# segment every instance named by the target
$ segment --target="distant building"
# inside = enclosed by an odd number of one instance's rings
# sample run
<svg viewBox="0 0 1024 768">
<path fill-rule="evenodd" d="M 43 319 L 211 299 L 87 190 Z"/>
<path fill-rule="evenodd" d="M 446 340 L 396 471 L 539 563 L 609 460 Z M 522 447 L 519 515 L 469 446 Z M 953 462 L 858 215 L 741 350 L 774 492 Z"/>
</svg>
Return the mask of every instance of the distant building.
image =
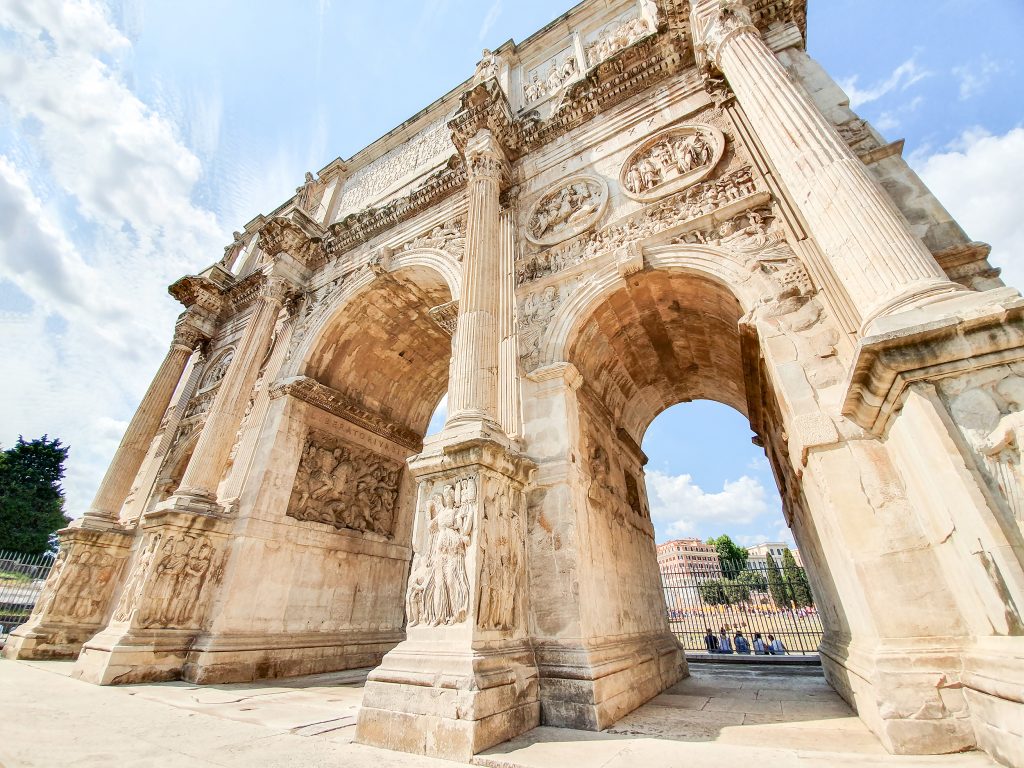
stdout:
<svg viewBox="0 0 1024 768">
<path fill-rule="evenodd" d="M 783 542 L 765 542 L 748 547 L 748 568 L 755 570 L 762 570 L 767 568 L 767 559 L 770 555 L 781 569 L 783 562 L 783 552 L 789 545 Z M 791 552 L 797 565 L 803 568 L 803 563 L 798 549 L 790 548 Z"/>
<path fill-rule="evenodd" d="M 670 540 L 657 546 L 658 565 L 664 580 L 671 576 L 721 578 L 722 572 L 716 548 L 696 538 Z"/>
</svg>

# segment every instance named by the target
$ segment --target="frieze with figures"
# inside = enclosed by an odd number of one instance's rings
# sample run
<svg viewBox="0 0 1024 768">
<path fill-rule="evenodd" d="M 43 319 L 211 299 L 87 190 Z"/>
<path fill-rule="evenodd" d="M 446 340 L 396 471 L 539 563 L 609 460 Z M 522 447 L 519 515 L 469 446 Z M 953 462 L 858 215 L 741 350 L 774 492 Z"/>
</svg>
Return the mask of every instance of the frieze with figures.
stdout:
<svg viewBox="0 0 1024 768">
<path fill-rule="evenodd" d="M 536 245 L 552 245 L 584 232 L 598 222 L 608 202 L 608 188 L 604 180 L 595 176 L 582 174 L 562 181 L 543 194 L 527 215 L 526 238 Z"/>
<path fill-rule="evenodd" d="M 690 188 L 665 201 L 623 221 L 606 227 L 596 232 L 585 233 L 540 253 L 521 258 L 516 270 L 517 283 L 521 284 L 542 278 L 577 265 L 629 243 L 647 238 L 755 194 L 756 188 L 750 169 L 742 167 L 717 179 Z"/>
</svg>

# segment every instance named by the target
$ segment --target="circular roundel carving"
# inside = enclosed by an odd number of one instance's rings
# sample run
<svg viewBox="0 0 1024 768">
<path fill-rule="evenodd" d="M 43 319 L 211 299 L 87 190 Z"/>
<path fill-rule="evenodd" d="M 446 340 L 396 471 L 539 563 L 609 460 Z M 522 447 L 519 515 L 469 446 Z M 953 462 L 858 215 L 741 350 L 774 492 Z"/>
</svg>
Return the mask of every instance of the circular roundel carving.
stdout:
<svg viewBox="0 0 1024 768">
<path fill-rule="evenodd" d="M 678 191 L 704 179 L 710 174 L 721 158 L 725 147 L 725 138 L 721 131 L 713 126 L 704 124 L 688 124 L 675 126 L 659 133 L 643 142 L 628 158 L 620 171 L 619 184 L 628 196 L 639 201 L 648 202 Z"/>
<path fill-rule="evenodd" d="M 561 180 L 546 191 L 530 210 L 527 219 L 526 238 L 536 245 L 549 246 L 586 231 L 600 219 L 608 202 L 608 190 L 606 182 L 601 178 L 586 174 L 580 174 Z"/>
</svg>

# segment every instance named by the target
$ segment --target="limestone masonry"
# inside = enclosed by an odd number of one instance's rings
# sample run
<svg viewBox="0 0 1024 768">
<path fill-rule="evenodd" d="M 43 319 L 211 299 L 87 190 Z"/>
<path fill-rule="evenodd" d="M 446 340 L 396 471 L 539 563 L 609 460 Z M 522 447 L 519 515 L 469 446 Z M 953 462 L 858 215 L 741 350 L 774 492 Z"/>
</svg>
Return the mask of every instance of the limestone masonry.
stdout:
<svg viewBox="0 0 1024 768">
<path fill-rule="evenodd" d="M 85 516 L 61 533 L 61 553 L 36 610 L 3 651 L 8 658 L 77 658 L 76 676 L 99 685 L 173 679 L 218 683 L 372 666 L 358 717 L 357 740 L 367 744 L 461 760 L 541 724 L 602 730 L 687 675 L 686 661 L 667 623 L 639 445 L 652 418 L 675 403 L 710 397 L 744 413 L 770 461 L 826 629 L 821 658 L 828 681 L 892 753 L 939 753 L 981 748 L 1008 765 L 1024 765 L 1024 301 L 987 261 L 989 246 L 970 240 L 889 143 L 849 108 L 847 97 L 806 52 L 804 0 L 587 0 L 525 41 L 485 52 L 473 77 L 349 160 L 331 162 L 273 213 L 252 219 L 213 265 L 170 286 L 183 307 L 172 342 Z M 431 413 L 446 391 L 450 410 L 442 433 L 423 438 Z"/>
</svg>

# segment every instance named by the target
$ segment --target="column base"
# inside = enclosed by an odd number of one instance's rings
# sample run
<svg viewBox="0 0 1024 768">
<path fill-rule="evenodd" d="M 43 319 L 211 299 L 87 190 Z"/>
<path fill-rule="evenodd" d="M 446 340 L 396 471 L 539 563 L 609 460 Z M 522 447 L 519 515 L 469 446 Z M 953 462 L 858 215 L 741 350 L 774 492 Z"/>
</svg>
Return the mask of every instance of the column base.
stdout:
<svg viewBox="0 0 1024 768">
<path fill-rule="evenodd" d="M 356 742 L 378 747 L 464 762 L 483 750 L 521 734 L 541 724 L 537 674 L 533 652 L 527 640 L 469 652 L 443 652 L 433 642 L 419 647 L 408 641 L 386 655 L 380 667 L 369 675 L 357 721 Z"/>
<path fill-rule="evenodd" d="M 970 750 L 976 748 L 976 738 L 961 680 L 962 650 L 953 643 L 944 648 L 916 645 L 912 639 L 899 647 L 894 644 L 865 651 L 849 641 L 826 638 L 820 646 L 823 671 L 828 682 L 850 705 L 892 754 L 945 754 Z"/>
<path fill-rule="evenodd" d="M 224 507 L 218 503 L 216 494 L 201 488 L 179 488 L 174 494 L 155 507 L 154 511 L 148 514 L 147 518 L 154 518 L 156 512 L 179 512 L 210 517 L 222 517 L 226 514 Z"/>
<path fill-rule="evenodd" d="M 378 666 L 385 655 L 404 639 L 404 633 L 400 630 L 387 632 L 314 633 L 297 635 L 202 636 L 196 640 L 189 652 L 181 673 L 182 679 L 199 684 L 246 682 L 261 679 L 298 676 Z"/>
<path fill-rule="evenodd" d="M 674 636 L 668 632 L 636 636 L 627 640 L 586 647 L 567 643 L 535 642 L 540 682 L 540 696 L 543 725 L 585 730 L 602 730 L 689 675 L 685 656 Z"/>
<path fill-rule="evenodd" d="M 125 632 L 121 631 L 101 632 L 84 645 L 72 672 L 73 677 L 98 685 L 113 685 L 146 682 L 160 682 L 180 679 L 183 667 L 195 636 L 194 630 L 162 630 Z"/>
<path fill-rule="evenodd" d="M 965 657 L 963 679 L 965 693 L 978 746 L 1000 762 L 1011 766 L 1024 766 L 1024 638 L 1011 636 L 981 638 Z"/>
</svg>

